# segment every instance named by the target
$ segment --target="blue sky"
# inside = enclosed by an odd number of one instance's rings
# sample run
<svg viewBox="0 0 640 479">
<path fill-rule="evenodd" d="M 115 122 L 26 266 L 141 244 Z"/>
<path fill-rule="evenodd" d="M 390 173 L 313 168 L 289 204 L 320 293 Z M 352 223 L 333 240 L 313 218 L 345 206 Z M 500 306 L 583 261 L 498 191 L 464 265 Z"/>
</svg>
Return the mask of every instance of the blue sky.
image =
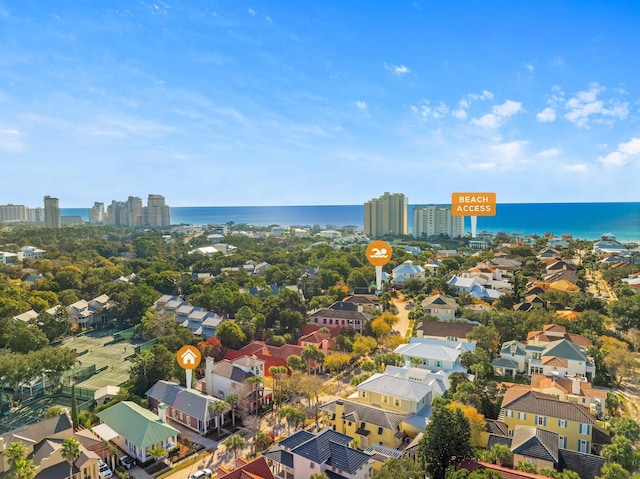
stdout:
<svg viewBox="0 0 640 479">
<path fill-rule="evenodd" d="M 630 1 L 323 1 L 108 1 L 0 2 L 0 202 L 41 206 L 44 194 L 60 197 L 61 207 L 83 207 L 132 195 L 163 194 L 171 206 L 359 204 L 386 191 L 405 193 L 412 204 L 447 203 L 454 191 L 496 191 L 499 203 L 637 201 L 640 172 L 640 28 L 640 5 Z"/>
</svg>

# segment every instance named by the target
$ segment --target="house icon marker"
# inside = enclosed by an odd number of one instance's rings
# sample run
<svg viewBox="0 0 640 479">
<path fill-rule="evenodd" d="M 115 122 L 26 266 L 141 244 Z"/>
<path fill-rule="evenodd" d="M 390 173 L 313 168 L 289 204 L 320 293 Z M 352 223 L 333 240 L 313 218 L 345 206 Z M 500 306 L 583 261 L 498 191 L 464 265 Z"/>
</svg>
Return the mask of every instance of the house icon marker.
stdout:
<svg viewBox="0 0 640 479">
<path fill-rule="evenodd" d="M 201 356 L 200 352 L 196 347 L 189 345 L 185 345 L 177 352 L 176 356 L 178 363 L 182 368 L 187 369 L 194 369 L 200 364 L 201 360 Z"/>
</svg>

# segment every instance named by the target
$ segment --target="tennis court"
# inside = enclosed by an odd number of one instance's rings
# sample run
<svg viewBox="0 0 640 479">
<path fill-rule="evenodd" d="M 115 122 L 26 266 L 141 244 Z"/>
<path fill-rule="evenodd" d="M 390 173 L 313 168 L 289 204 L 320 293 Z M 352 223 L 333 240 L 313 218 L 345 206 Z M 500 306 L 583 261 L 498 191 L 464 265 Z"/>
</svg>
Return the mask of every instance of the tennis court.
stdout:
<svg viewBox="0 0 640 479">
<path fill-rule="evenodd" d="M 74 378 L 77 385 L 84 388 L 96 390 L 108 385 L 118 386 L 129 379 L 130 360 L 135 351 L 135 347 L 143 342 L 124 338 L 131 338 L 129 334 L 121 334 L 121 341 L 114 342 L 113 331 L 93 331 L 86 334 L 74 337 L 64 341 L 63 345 L 76 350 L 78 354 L 78 365 L 68 375 Z M 84 378 L 84 371 L 92 369 L 94 365 L 96 373 Z"/>
</svg>

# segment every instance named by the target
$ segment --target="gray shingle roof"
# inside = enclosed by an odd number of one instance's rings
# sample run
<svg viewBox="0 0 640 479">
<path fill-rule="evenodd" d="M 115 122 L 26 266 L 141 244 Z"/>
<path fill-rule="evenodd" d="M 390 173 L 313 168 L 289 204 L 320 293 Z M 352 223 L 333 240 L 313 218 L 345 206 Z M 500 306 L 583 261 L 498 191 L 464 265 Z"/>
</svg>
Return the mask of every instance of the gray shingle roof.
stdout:
<svg viewBox="0 0 640 479">
<path fill-rule="evenodd" d="M 407 415 L 388 411 L 382 409 L 343 399 L 341 401 L 344 405 L 344 412 L 343 419 L 354 422 L 363 422 L 388 429 L 395 430 L 400 423 L 405 419 Z M 321 405 L 320 410 L 335 413 L 337 400 Z"/>
<path fill-rule="evenodd" d="M 189 390 L 176 384 L 166 381 L 160 380 L 145 393 L 148 398 L 152 398 L 188 415 L 199 419 L 205 422 L 208 415 L 209 406 L 218 400 L 212 397 L 194 390 Z"/>
<path fill-rule="evenodd" d="M 545 430 L 530 426 L 516 426 L 512 440 L 511 448 L 514 453 L 556 463 L 558 462 L 558 434 Z"/>
<path fill-rule="evenodd" d="M 603 457 L 585 453 L 582 453 L 565 449 L 559 449 L 559 470 L 562 471 L 568 469 L 577 473 L 578 473 L 581 479 L 593 479 L 600 475 L 600 471 L 605 462 Z"/>
</svg>

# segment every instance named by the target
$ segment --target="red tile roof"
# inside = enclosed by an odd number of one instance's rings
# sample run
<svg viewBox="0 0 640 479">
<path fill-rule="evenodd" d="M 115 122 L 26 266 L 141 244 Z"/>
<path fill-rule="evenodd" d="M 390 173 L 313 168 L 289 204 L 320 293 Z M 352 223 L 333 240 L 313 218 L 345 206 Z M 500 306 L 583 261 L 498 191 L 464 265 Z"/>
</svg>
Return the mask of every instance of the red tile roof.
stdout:
<svg viewBox="0 0 640 479">
<path fill-rule="evenodd" d="M 537 474 L 524 472 L 484 462 L 477 461 L 472 459 L 465 459 L 461 462 L 459 467 L 472 472 L 478 469 L 488 469 L 500 473 L 504 479 L 548 479 L 548 477 Z"/>
<path fill-rule="evenodd" d="M 250 462 L 240 459 L 238 461 L 239 467 L 232 471 L 229 471 L 222 467 L 218 467 L 216 473 L 218 479 L 275 479 L 269 467 L 265 458 L 262 456 Z"/>
</svg>

